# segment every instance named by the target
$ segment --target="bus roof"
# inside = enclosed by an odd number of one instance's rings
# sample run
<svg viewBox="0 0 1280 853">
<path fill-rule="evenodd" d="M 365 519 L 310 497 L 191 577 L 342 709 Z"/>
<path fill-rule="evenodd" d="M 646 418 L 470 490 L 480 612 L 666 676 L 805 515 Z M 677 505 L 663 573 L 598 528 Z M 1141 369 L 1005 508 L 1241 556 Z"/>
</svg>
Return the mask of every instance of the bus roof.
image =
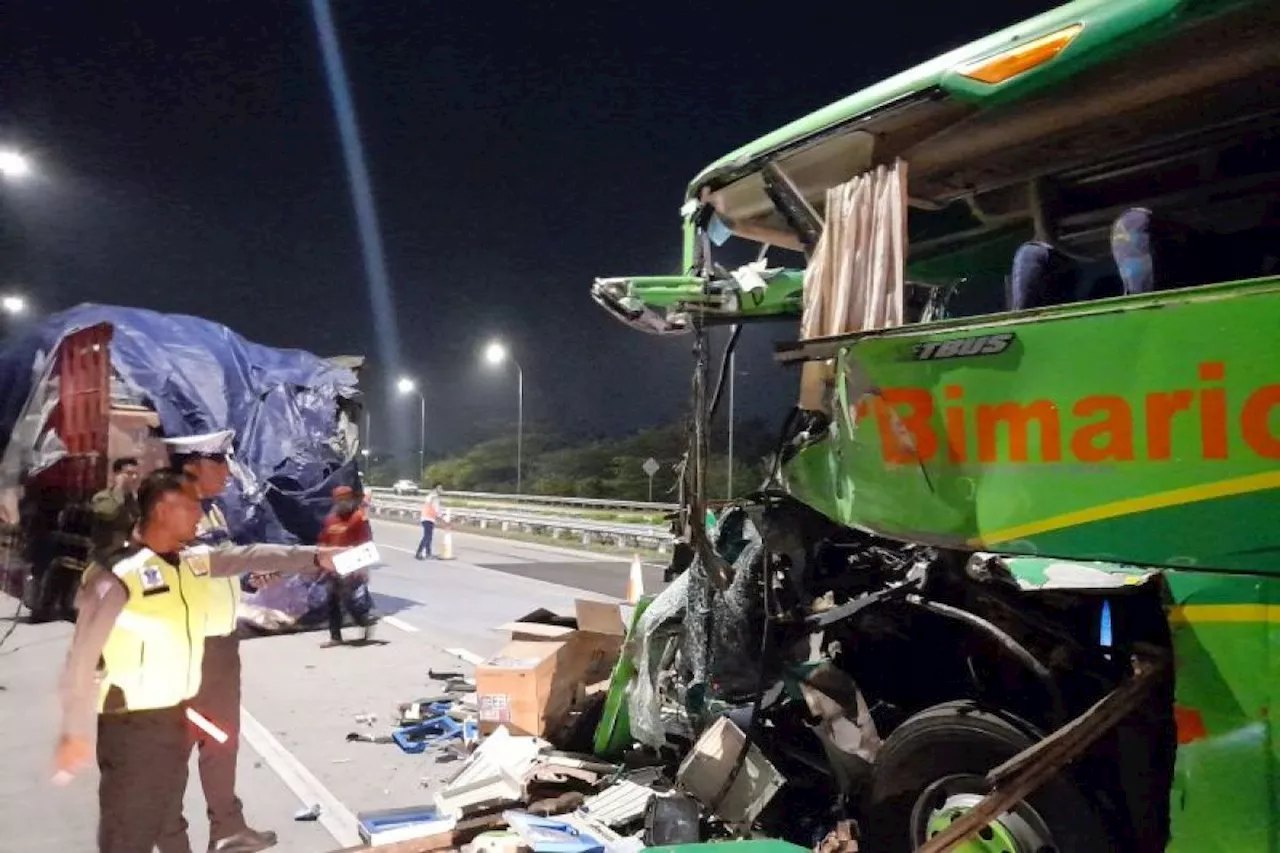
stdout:
<svg viewBox="0 0 1280 853">
<path fill-rule="evenodd" d="M 707 184 L 714 190 L 758 168 L 760 161 L 777 153 L 803 145 L 830 130 L 853 123 L 903 101 L 935 91 L 952 100 L 972 107 L 993 106 L 1023 97 L 1204 18 L 1234 7 L 1263 4 L 1268 0 L 1076 0 L 978 40 L 873 85 L 780 128 L 715 161 L 695 177 L 689 186 L 688 198 L 696 199 Z M 998 82 L 984 82 L 969 75 L 985 61 L 1039 45 L 1046 60 Z"/>
</svg>

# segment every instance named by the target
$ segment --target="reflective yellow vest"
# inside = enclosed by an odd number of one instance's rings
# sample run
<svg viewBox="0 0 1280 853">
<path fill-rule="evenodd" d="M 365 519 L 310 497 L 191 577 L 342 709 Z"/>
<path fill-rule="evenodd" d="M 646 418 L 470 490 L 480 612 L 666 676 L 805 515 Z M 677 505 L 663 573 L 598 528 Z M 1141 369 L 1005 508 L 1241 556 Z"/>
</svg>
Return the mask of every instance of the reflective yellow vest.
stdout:
<svg viewBox="0 0 1280 853">
<path fill-rule="evenodd" d="M 208 623 L 205 630 L 206 636 L 215 637 L 227 636 L 235 632 L 237 627 L 237 612 L 241 597 L 239 577 L 226 578 L 211 578 L 209 582 L 208 611 Z M 215 504 L 210 503 L 197 529 L 197 541 L 209 545 L 231 543 L 229 527 L 221 509 Z"/>
<path fill-rule="evenodd" d="M 209 585 L 209 561 L 207 549 L 194 549 L 184 552 L 179 566 L 175 566 L 146 548 L 117 561 L 110 569 L 126 588 L 129 597 L 106 641 L 102 655 L 104 667 L 98 711 L 151 710 L 172 707 L 194 697 L 200 687 Z"/>
</svg>

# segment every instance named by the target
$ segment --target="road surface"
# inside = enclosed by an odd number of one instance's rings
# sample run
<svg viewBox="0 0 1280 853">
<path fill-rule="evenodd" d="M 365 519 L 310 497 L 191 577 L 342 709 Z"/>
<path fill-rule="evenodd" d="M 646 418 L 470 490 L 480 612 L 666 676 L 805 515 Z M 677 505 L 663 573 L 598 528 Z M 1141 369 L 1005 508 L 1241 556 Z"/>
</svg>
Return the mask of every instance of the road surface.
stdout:
<svg viewBox="0 0 1280 853">
<path fill-rule="evenodd" d="M 433 784 L 456 769 L 455 763 L 438 764 L 431 757 L 406 755 L 395 746 L 346 741 L 348 732 L 385 733 L 398 703 L 438 692 L 442 685 L 429 679 L 429 670 L 471 673 L 472 666 L 456 654 L 475 659 L 495 652 L 505 637 L 491 628 L 540 607 L 571 614 L 575 598 L 614 600 L 623 596 L 629 573 L 629 562 L 605 556 L 457 533 L 452 561 L 414 561 L 417 530 L 413 525 L 376 521 L 374 534 L 387 565 L 374 572 L 372 587 L 384 618 L 378 629 L 379 645 L 321 648 L 324 632 L 257 638 L 244 642 L 244 708 L 239 791 L 252 825 L 280 833 L 279 853 L 321 853 L 355 843 L 353 815 L 364 810 L 430 803 Z M 0 653 L 0 853 L 89 853 L 95 849 L 96 771 L 62 790 L 49 785 L 49 765 L 57 723 L 55 682 L 72 629 L 65 624 L 19 625 Z M 203 800 L 193 774 L 186 801 L 194 851 L 203 850 L 208 835 Z M 652 592 L 661 587 L 661 567 L 645 566 L 645 591 Z M 320 804 L 320 821 L 299 823 L 292 818 L 300 808 Z M 370 728 L 355 721 L 360 714 L 377 714 L 378 723 Z M 11 615 L 14 602 L 0 595 L 0 611 Z"/>
</svg>

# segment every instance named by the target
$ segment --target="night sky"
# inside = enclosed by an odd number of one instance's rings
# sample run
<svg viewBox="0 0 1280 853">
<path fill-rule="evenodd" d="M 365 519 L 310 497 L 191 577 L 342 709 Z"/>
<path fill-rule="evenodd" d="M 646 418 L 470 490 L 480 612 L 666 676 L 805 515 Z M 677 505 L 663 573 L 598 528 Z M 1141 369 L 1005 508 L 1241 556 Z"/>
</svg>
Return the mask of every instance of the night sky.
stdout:
<svg viewBox="0 0 1280 853">
<path fill-rule="evenodd" d="M 478 349 L 493 334 L 508 339 L 525 367 L 527 419 L 583 434 L 614 434 L 677 417 L 687 404 L 690 339 L 661 340 L 627 330 L 590 303 L 588 288 L 594 275 L 676 273 L 680 256 L 678 211 L 686 182 L 706 163 L 767 131 L 897 71 L 1054 5 L 1043 2 L 902 0 L 863 4 L 526 2 L 456 3 L 335 0 L 334 9 L 376 197 L 406 367 L 427 387 L 429 446 L 444 451 L 467 443 L 474 423 L 515 416 L 515 379 L 482 366 Z M 43 312 L 91 300 L 199 315 L 227 324 L 253 341 L 332 354 L 378 352 L 346 174 L 308 2 L 272 0 L 111 4 L 25 1 L 6 5 L 0 36 L 0 144 L 17 145 L 36 161 L 40 179 L 0 188 L 0 224 L 6 239 L 0 286 L 24 291 Z M 790 327 L 748 330 L 739 358 L 738 411 L 777 420 L 793 401 L 795 378 L 769 365 L 769 339 L 791 335 Z M 416 447 L 417 404 L 387 399 L 377 364 L 364 383 L 372 405 L 374 447 L 385 446 L 393 412 Z"/>
</svg>

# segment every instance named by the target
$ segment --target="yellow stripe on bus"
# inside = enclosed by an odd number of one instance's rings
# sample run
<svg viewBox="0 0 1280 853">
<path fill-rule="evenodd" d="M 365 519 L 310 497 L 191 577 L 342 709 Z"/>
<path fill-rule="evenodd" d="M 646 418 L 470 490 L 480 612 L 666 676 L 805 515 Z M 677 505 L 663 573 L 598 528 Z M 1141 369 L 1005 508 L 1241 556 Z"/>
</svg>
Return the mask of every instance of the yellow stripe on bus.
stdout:
<svg viewBox="0 0 1280 853">
<path fill-rule="evenodd" d="M 1170 623 L 1177 625 L 1219 623 L 1265 623 L 1273 621 L 1280 621 L 1280 605 L 1250 604 L 1190 604 L 1170 608 L 1168 616 Z"/>
<path fill-rule="evenodd" d="M 1040 534 L 1152 510 L 1169 508 L 1203 501 L 1280 488 L 1280 470 L 1171 490 L 1151 495 L 1127 499 L 1058 515 L 992 532 L 969 542 L 972 547 L 983 548 Z"/>
</svg>

